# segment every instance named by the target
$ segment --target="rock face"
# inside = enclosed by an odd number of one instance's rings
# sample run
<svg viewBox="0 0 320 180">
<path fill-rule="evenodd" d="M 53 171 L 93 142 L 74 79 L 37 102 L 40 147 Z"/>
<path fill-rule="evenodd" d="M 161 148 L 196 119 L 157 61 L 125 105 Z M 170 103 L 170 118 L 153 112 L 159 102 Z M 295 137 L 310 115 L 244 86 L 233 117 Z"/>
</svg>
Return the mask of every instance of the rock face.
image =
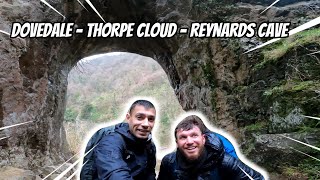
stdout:
<svg viewBox="0 0 320 180">
<path fill-rule="evenodd" d="M 254 149 L 252 153 L 254 154 L 252 157 L 257 160 L 257 163 L 267 164 L 271 167 L 264 167 L 268 169 L 273 169 L 277 171 L 277 172 L 281 172 L 281 168 L 285 166 L 287 159 L 295 159 L 295 161 L 292 161 L 294 166 L 298 166 L 300 164 L 306 159 L 306 155 L 296 152 L 299 151 L 304 152 L 308 154 L 315 154 L 315 151 L 311 148 L 309 148 L 287 138 L 292 138 L 297 140 L 311 144 L 317 144 L 320 131 L 315 129 L 314 131 L 306 133 L 290 133 L 278 135 L 279 134 L 273 134 L 265 135 L 267 134 L 259 135 L 255 136 L 256 143 Z M 266 162 L 273 162 L 272 164 Z"/>
<path fill-rule="evenodd" d="M 9 137 L 0 141 L 0 165 L 32 170 L 42 177 L 47 174 L 38 171 L 39 167 L 47 167 L 61 163 L 69 156 L 68 147 L 65 141 L 65 132 L 62 126 L 68 73 L 78 60 L 89 55 L 117 51 L 132 52 L 154 58 L 165 70 L 183 109 L 188 110 L 197 110 L 205 114 L 212 123 L 232 133 L 248 152 L 249 158 L 271 171 L 278 167 L 269 165 L 275 163 L 268 153 L 259 154 L 272 145 L 274 133 L 297 132 L 301 126 L 317 128 L 317 124 L 311 120 L 305 123 L 301 115 L 319 116 L 319 78 L 319 54 L 304 56 L 304 54 L 319 51 L 319 43 L 298 46 L 281 56 L 279 61 L 271 61 L 264 63 L 264 55 L 259 50 L 246 54 L 242 53 L 258 44 L 264 39 L 253 38 L 229 39 L 220 38 L 194 39 L 181 35 L 166 39 L 156 38 L 87 38 L 82 35 L 64 39 L 36 38 L 31 39 L 11 38 L 4 34 L 0 34 L 0 108 L 0 127 L 25 122 L 29 123 L 1 131 L 1 137 Z M 204 1 L 133 0 L 127 1 L 118 1 L 96 1 L 92 2 L 107 22 L 177 22 L 179 27 L 188 26 L 194 21 L 223 22 L 238 22 L 289 21 L 293 28 L 319 16 L 319 1 L 292 1 L 272 8 L 260 16 L 259 14 L 271 1 Z M 9 32 L 11 22 L 62 22 L 63 18 L 39 1 L 13 0 L 0 3 L 1 8 L 0 29 Z M 77 1 L 56 1 L 48 0 L 50 4 L 67 17 L 65 21 L 74 22 L 80 27 L 89 22 L 100 22 L 99 17 L 91 9 L 89 5 L 85 4 L 87 11 L 80 6 Z M 284 85 L 291 80 L 311 83 L 299 89 L 301 84 L 291 84 L 295 91 Z M 283 164 L 295 166 L 290 157 L 282 156 Z M 286 87 L 281 93 L 276 93 L 275 87 Z M 280 147 L 271 152 L 275 154 L 282 151 Z M 314 141 L 310 144 L 318 145 L 320 141 Z M 310 61 L 318 65 L 313 67 Z"/>
<path fill-rule="evenodd" d="M 1 171 L 0 179 L 20 180 L 31 180 L 35 179 L 38 180 L 42 179 L 40 177 L 35 175 L 32 171 L 28 170 L 25 170 L 12 167 L 6 167 L 2 169 L 1 169 L 0 173 Z"/>
</svg>

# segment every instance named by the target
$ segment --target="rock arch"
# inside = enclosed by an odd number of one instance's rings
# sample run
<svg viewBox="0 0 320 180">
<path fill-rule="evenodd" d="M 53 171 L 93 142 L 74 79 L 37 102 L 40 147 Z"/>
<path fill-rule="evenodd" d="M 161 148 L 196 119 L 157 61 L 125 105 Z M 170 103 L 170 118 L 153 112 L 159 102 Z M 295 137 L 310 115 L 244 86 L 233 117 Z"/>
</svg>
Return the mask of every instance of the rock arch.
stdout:
<svg viewBox="0 0 320 180">
<path fill-rule="evenodd" d="M 22 122 L 34 121 L 28 125 L 8 129 L 0 133 L 11 137 L 1 141 L 1 147 L 5 150 L 0 153 L 2 165 L 13 165 L 17 167 L 35 169 L 40 166 L 44 166 L 63 161 L 68 152 L 62 125 L 68 73 L 80 58 L 90 55 L 115 51 L 130 52 L 150 57 L 158 61 L 166 73 L 184 110 L 198 110 L 202 112 L 216 125 L 232 133 L 238 138 L 242 136 L 239 127 L 254 123 L 258 120 L 268 118 L 272 113 L 269 106 L 259 100 L 262 96 L 263 90 L 270 85 L 267 78 L 252 71 L 252 67 L 262 59 L 259 52 L 251 54 L 243 54 L 244 51 L 260 42 L 254 38 L 241 40 L 229 39 L 192 39 L 182 35 L 177 35 L 173 38 L 168 39 L 154 38 L 86 38 L 82 35 L 76 35 L 71 38 L 59 39 L 41 38 L 25 39 L 17 38 L 11 39 L 1 33 L 0 40 L 1 44 L 0 79 L 1 84 L 0 95 L 1 106 L 0 113 L 0 126 L 6 126 Z M 275 21 L 286 19 L 287 13 L 282 13 L 287 7 L 277 10 L 271 10 L 269 14 L 257 17 L 257 8 L 262 10 L 263 6 L 244 6 L 239 4 L 230 5 L 239 1 L 225 1 L 223 5 L 211 0 L 208 5 L 200 1 L 142 0 L 101 0 L 92 2 L 107 22 L 177 22 L 180 26 L 187 26 L 193 21 L 255 21 L 259 22 L 271 19 Z M 37 2 L 19 1 L 13 1 L 2 3 L 3 9 L 0 23 L 3 30 L 10 31 L 11 22 L 38 21 L 63 22 L 62 18 L 46 6 Z M 74 22 L 79 26 L 83 26 L 89 22 L 101 22 L 97 14 L 92 11 L 88 4 L 84 5 L 89 11 L 84 10 L 76 1 L 65 0 L 61 2 L 47 1 L 67 17 L 66 22 Z M 272 66 L 277 80 L 284 78 L 281 67 Z M 317 12 L 310 13 L 306 7 L 300 10 L 311 18 L 318 16 Z M 245 86 L 254 84 L 255 88 L 240 94 Z M 299 24 L 298 20 L 291 20 L 294 25 Z M 290 6 L 292 11 L 300 7 Z"/>
</svg>

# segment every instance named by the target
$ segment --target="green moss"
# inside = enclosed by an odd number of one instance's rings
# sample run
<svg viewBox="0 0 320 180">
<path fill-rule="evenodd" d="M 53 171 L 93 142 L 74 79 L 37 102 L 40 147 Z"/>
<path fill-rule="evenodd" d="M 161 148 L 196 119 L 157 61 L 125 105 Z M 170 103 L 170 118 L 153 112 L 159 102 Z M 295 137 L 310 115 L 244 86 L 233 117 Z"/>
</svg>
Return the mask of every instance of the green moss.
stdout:
<svg viewBox="0 0 320 180">
<path fill-rule="evenodd" d="M 297 178 L 297 176 L 299 177 L 303 176 L 307 176 L 301 172 L 300 171 L 297 167 L 284 167 L 283 170 L 283 174 L 288 177 L 293 178 Z"/>
<path fill-rule="evenodd" d="M 250 154 L 255 148 L 254 144 L 254 140 L 255 139 L 251 138 L 250 139 L 246 141 L 245 145 L 241 148 L 243 148 L 243 154 L 246 156 L 250 156 Z"/>
<path fill-rule="evenodd" d="M 217 7 L 217 6 L 221 6 L 222 5 L 221 1 L 215 0 L 209 0 L 205 1 L 201 0 L 194 0 L 193 2 L 193 6 L 199 8 L 201 10 L 205 11 L 209 11 Z"/>
<path fill-rule="evenodd" d="M 273 87 L 273 88 L 266 90 L 263 94 L 264 96 L 269 97 L 276 97 L 282 95 L 286 93 L 295 93 L 300 91 L 309 90 L 317 90 L 320 86 L 320 82 L 316 81 L 305 81 L 301 82 L 295 81 L 286 81 L 285 84 Z"/>
<path fill-rule="evenodd" d="M 216 95 L 215 91 L 212 91 L 211 94 L 211 101 L 212 107 L 211 108 L 212 112 L 215 112 L 217 106 L 216 99 Z"/>
<path fill-rule="evenodd" d="M 228 48 L 232 50 L 235 54 L 241 54 L 242 50 L 242 47 L 239 41 L 239 39 L 227 39 L 228 43 Z M 234 58 L 238 59 L 239 61 L 240 57 L 241 56 L 235 56 Z"/>
<path fill-rule="evenodd" d="M 306 158 L 305 160 L 300 163 L 299 163 L 298 167 L 285 167 L 283 170 L 283 174 L 284 174 L 290 178 L 305 177 L 306 177 L 310 180 L 318 180 L 320 177 L 320 165 L 319 161 L 315 160 L 311 158 Z"/>
<path fill-rule="evenodd" d="M 266 90 L 263 94 L 264 98 L 263 101 L 270 106 L 272 105 L 273 109 L 273 113 L 282 118 L 286 118 L 289 113 L 292 113 L 293 110 L 297 108 L 301 110 L 300 114 L 311 115 L 315 116 L 320 113 L 319 108 L 318 109 L 320 101 L 316 97 L 318 96 L 316 92 L 320 86 L 320 81 L 305 81 L 301 82 L 295 81 L 287 81 L 285 84 L 279 85 Z M 315 126 L 315 121 L 309 120 L 305 125 L 311 127 Z M 277 106 L 274 106 L 276 102 Z"/>
<path fill-rule="evenodd" d="M 268 123 L 264 121 L 260 121 L 255 123 L 244 127 L 244 130 L 250 132 L 262 132 L 263 129 L 267 128 L 268 124 Z"/>
<path fill-rule="evenodd" d="M 248 87 L 249 86 L 239 86 L 235 87 L 233 91 L 236 93 L 242 93 L 246 91 Z"/>
<path fill-rule="evenodd" d="M 201 66 L 203 73 L 203 78 L 204 78 L 209 82 L 209 86 L 211 90 L 211 102 L 210 100 L 212 107 L 211 105 L 211 109 L 214 113 L 216 109 L 216 91 L 215 89 L 217 85 L 217 81 L 215 77 L 214 70 L 214 68 L 211 63 L 207 63 L 207 64 Z"/>
<path fill-rule="evenodd" d="M 284 167 L 283 172 L 286 176 L 292 177 L 296 175 L 297 173 L 297 168 L 295 167 Z"/>
<path fill-rule="evenodd" d="M 308 126 L 305 125 L 303 126 L 298 127 L 298 132 L 303 133 L 314 132 L 315 128 Z"/>
<path fill-rule="evenodd" d="M 301 91 L 307 89 L 313 90 L 314 89 L 320 87 L 319 84 L 320 86 L 320 84 L 313 81 L 306 81 L 302 82 L 299 82 L 294 85 L 291 90 L 291 91 L 295 92 L 297 91 Z"/>
<path fill-rule="evenodd" d="M 282 86 L 276 86 L 271 89 L 267 90 L 263 93 L 263 95 L 268 97 L 276 94 L 279 94 L 284 91 L 284 87 Z"/>
<path fill-rule="evenodd" d="M 213 69 L 212 65 L 209 63 L 206 65 L 202 66 L 202 69 L 204 73 L 204 77 L 209 83 L 209 85 L 212 91 L 214 89 L 216 85 L 216 81 L 215 77 L 213 73 L 214 72 Z"/>
<path fill-rule="evenodd" d="M 298 152 L 292 151 L 298 154 L 297 155 L 297 156 L 306 157 L 296 162 L 296 165 L 291 164 L 291 165 L 287 164 L 283 165 L 281 169 L 282 174 L 287 176 L 289 180 L 290 179 L 309 179 L 313 180 L 318 179 L 320 178 L 320 165 L 319 160 L 314 159 Z M 305 153 L 313 157 L 319 158 L 320 152 L 316 150 L 312 149 L 308 148 L 310 147 L 304 146 L 296 145 L 295 149 Z M 315 146 L 319 147 L 320 143 L 319 141 L 318 143 L 312 144 Z M 308 133 L 301 133 L 302 136 L 306 136 L 307 138 Z M 311 132 L 315 133 L 319 131 L 315 129 Z"/>
<path fill-rule="evenodd" d="M 259 69 L 263 67 L 267 64 L 270 63 L 275 62 L 285 55 L 288 52 L 292 49 L 299 46 L 303 46 L 308 44 L 315 43 L 320 45 L 320 29 L 316 28 L 311 30 L 303 31 L 295 35 L 289 37 L 271 45 L 266 47 L 262 52 L 262 53 L 264 57 L 263 61 L 255 65 L 254 69 Z"/>
</svg>

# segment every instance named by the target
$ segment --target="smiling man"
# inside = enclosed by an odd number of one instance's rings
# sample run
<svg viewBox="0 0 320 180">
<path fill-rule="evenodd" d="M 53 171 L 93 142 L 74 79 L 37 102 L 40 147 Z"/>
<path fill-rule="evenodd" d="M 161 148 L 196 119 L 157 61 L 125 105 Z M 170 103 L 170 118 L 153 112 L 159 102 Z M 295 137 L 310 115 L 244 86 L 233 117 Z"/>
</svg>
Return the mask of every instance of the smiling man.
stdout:
<svg viewBox="0 0 320 180">
<path fill-rule="evenodd" d="M 223 179 L 227 180 L 234 179 L 240 180 L 249 179 L 253 179 L 257 180 L 264 179 L 262 175 L 246 165 L 236 158 L 225 152 L 225 149 L 220 139 L 216 135 L 212 134 L 209 136 L 205 136 L 206 128 L 201 120 L 198 116 L 192 115 L 182 120 L 175 129 L 175 136 L 177 147 L 177 151 L 171 153 L 165 156 L 162 160 L 158 179 L 162 180 L 218 180 Z"/>
<path fill-rule="evenodd" d="M 131 106 L 126 116 L 126 122 L 115 125 L 114 131 L 104 136 L 94 150 L 94 163 L 92 169 L 93 179 L 114 180 L 138 180 L 142 179 L 147 180 L 155 180 L 155 166 L 156 162 L 155 155 L 156 151 L 155 146 L 151 140 L 151 132 L 155 124 L 156 112 L 154 105 L 150 102 L 145 100 L 136 100 Z M 85 175 L 82 179 L 88 179 Z"/>
</svg>

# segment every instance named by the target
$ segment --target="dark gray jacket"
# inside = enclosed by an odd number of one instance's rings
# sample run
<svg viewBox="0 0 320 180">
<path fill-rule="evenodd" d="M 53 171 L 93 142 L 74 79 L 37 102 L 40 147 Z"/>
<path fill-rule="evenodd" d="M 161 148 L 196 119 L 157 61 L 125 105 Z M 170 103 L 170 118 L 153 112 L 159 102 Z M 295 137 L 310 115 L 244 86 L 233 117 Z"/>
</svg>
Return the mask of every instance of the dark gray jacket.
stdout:
<svg viewBox="0 0 320 180">
<path fill-rule="evenodd" d="M 141 179 L 148 180 L 155 180 L 155 168 L 156 162 L 155 155 L 156 151 L 155 146 L 151 140 L 151 137 L 147 140 L 140 140 L 136 138 L 130 133 L 128 123 L 121 123 L 115 126 L 115 131 L 103 137 L 103 139 L 99 142 L 98 146 L 94 150 L 94 160 L 95 158 L 94 166 L 95 172 L 96 170 L 97 179 L 110 180 L 130 180 L 134 179 L 137 180 Z"/>
<path fill-rule="evenodd" d="M 211 136 L 207 136 L 208 138 L 205 145 L 206 151 L 206 155 L 203 161 L 199 164 L 191 165 L 191 166 L 187 163 L 183 163 L 183 156 L 178 152 L 180 151 L 170 153 L 164 157 L 161 163 L 159 175 L 157 180 L 232 180 L 241 180 L 250 179 L 244 172 L 244 171 L 251 177 L 256 180 L 264 180 L 263 176 L 237 159 L 224 152 L 224 149 L 221 140 L 217 136 L 213 135 Z"/>
</svg>

